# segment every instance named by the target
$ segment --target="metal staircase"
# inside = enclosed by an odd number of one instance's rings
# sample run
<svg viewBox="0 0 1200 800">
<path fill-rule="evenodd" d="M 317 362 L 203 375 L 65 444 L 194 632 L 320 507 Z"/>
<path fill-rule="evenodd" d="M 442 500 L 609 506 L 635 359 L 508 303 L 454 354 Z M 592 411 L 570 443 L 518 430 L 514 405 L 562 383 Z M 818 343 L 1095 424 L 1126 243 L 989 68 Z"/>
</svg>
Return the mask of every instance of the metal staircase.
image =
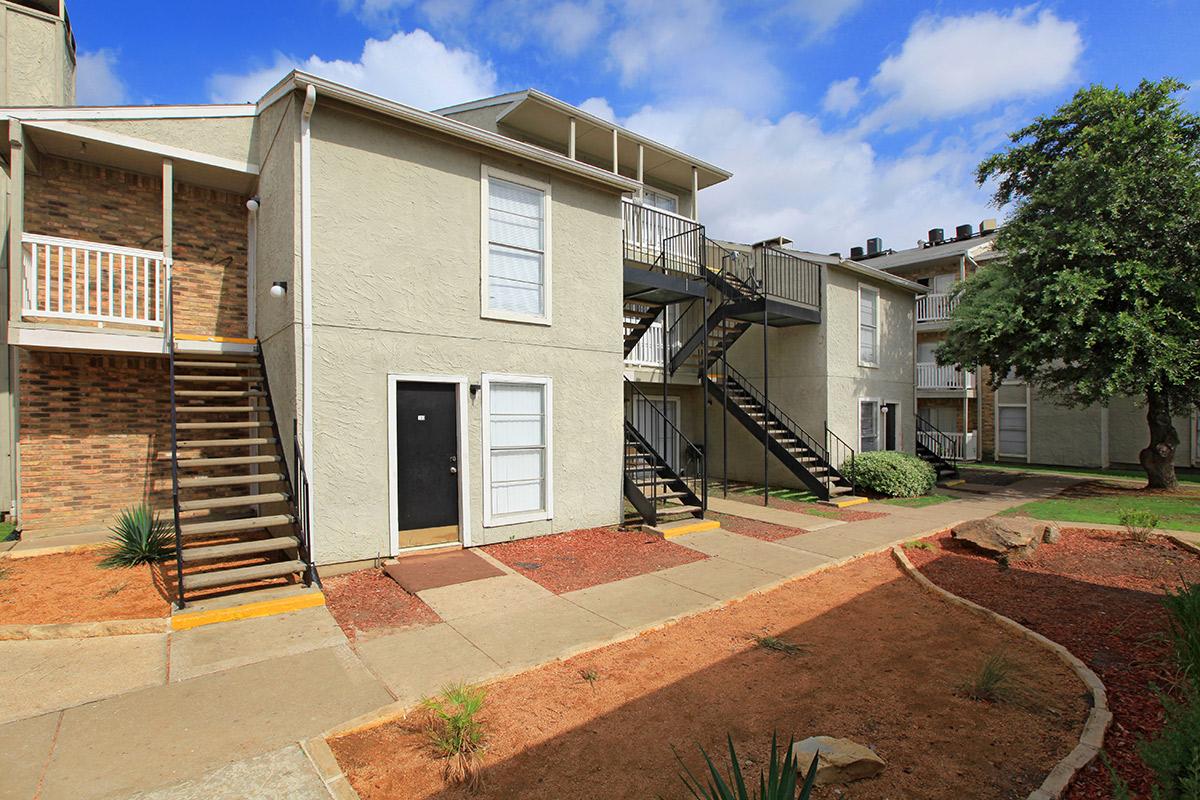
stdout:
<svg viewBox="0 0 1200 800">
<path fill-rule="evenodd" d="M 661 317 L 665 306 L 627 298 L 624 303 L 623 317 L 624 327 L 624 354 L 627 358 L 657 319 Z"/>
<path fill-rule="evenodd" d="M 959 479 L 960 475 L 958 468 L 957 443 L 951 438 L 917 414 L 916 421 L 916 454 L 935 469 L 938 481 Z"/>
<path fill-rule="evenodd" d="M 708 393 L 725 406 L 728 412 L 756 437 L 765 440 L 771 453 L 815 495 L 822 500 L 855 493 L 853 474 L 843 475 L 832 462 L 853 464 L 854 450 L 826 428 L 823 442 L 809 434 L 776 405 L 772 403 L 746 378 L 731 367 L 726 367 L 727 371 L 720 375 L 705 374 L 704 380 Z"/>
<path fill-rule="evenodd" d="M 624 471 L 624 495 L 634 510 L 625 522 L 639 521 L 650 527 L 679 518 L 702 518 L 707 507 L 707 490 L 704 452 L 685 437 L 658 406 L 626 378 L 626 400 Z"/>
<path fill-rule="evenodd" d="M 308 512 L 298 506 L 270 399 L 265 367 L 257 342 L 250 351 L 234 354 L 190 351 L 172 333 L 170 358 L 172 495 L 175 528 L 176 604 L 180 609 L 195 593 L 220 593 L 302 581 L 307 585 L 318 581 L 310 555 L 307 527 L 296 522 Z"/>
</svg>

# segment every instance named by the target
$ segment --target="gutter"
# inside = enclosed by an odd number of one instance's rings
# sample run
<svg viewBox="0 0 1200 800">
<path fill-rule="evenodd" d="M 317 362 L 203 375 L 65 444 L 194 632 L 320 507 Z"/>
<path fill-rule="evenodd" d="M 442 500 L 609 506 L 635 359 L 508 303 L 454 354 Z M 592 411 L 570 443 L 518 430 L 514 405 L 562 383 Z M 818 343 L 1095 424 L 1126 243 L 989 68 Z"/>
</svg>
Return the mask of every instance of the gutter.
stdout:
<svg viewBox="0 0 1200 800">
<path fill-rule="evenodd" d="M 301 184 L 301 281 L 302 354 L 302 446 L 306 466 L 311 472 L 313 462 L 313 427 L 312 414 L 313 402 L 312 379 L 312 268 L 311 235 L 312 218 L 311 195 L 311 119 L 317 97 L 316 87 L 310 84 L 306 88 L 305 97 L 301 112 L 300 130 L 301 144 L 300 162 Z M 310 481 L 309 504 L 315 507 L 315 481 Z M 315 563 L 315 541 L 309 541 L 309 558 Z"/>
</svg>

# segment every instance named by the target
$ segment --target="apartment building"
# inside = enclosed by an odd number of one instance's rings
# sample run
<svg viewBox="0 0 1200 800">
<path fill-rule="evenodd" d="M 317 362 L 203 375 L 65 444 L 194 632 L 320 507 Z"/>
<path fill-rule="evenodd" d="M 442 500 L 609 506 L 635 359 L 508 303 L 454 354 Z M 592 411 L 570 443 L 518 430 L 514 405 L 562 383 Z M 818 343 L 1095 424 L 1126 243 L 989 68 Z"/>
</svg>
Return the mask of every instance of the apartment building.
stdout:
<svg viewBox="0 0 1200 800">
<path fill-rule="evenodd" d="M 916 300 L 916 394 L 921 449 L 962 460 L 983 460 L 1084 467 L 1135 466 L 1149 436 L 1144 411 L 1136 398 L 1117 398 L 1106 407 L 1070 408 L 1057 403 L 1052 397 L 1019 379 L 1006 379 L 996 391 L 991 388 L 987 370 L 972 366 L 938 364 L 934 351 L 945 338 L 959 283 L 1004 257 L 995 245 L 996 220 L 984 220 L 979 226 L 957 225 L 951 238 L 940 228 L 931 229 L 914 249 L 885 250 L 880 239 L 869 240 L 866 247 L 853 248 L 852 257 L 878 268 L 922 284 L 929 291 Z M 1181 442 L 1176 454 L 1176 466 L 1200 465 L 1200 421 L 1194 416 L 1175 419 Z"/>
</svg>

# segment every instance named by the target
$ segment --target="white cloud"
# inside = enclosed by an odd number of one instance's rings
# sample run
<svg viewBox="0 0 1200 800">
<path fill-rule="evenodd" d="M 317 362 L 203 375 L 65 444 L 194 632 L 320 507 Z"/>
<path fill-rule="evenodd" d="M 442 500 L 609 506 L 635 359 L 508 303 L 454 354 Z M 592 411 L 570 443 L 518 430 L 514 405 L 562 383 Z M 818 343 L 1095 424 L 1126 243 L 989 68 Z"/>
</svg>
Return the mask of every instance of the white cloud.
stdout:
<svg viewBox="0 0 1200 800">
<path fill-rule="evenodd" d="M 701 215 L 711 236 L 749 242 L 780 234 L 793 238 L 797 247 L 823 252 L 842 251 L 878 234 L 888 247 L 911 247 L 923 231 L 996 215 L 987 206 L 987 193 L 974 186 L 973 168 L 983 154 L 977 148 L 957 140 L 891 157 L 882 157 L 867 140 L 853 132 L 828 132 L 812 117 L 794 112 L 774 121 L 750 116 L 736 109 L 691 106 L 670 108 L 645 107 L 623 122 L 626 126 L 731 170 L 735 177 L 701 193 Z"/>
<path fill-rule="evenodd" d="M 239 74 L 217 74 L 210 79 L 210 95 L 213 102 L 240 102 L 256 100 L 293 67 L 413 106 L 429 109 L 486 96 L 496 93 L 497 79 L 492 67 L 473 52 L 448 47 L 423 30 L 417 29 L 409 33 L 399 32 L 384 40 L 367 39 L 358 61 L 326 60 L 316 55 L 301 60 L 278 54 L 270 67 Z"/>
<path fill-rule="evenodd" d="M 991 11 L 956 17 L 923 16 L 914 23 L 899 53 L 883 60 L 869 86 L 887 100 L 866 119 L 866 126 L 899 125 L 919 119 L 939 119 L 988 109 L 997 103 L 1040 96 L 1059 89 L 1074 79 L 1083 43 L 1077 24 L 1060 18 L 1048 9 L 1037 12 L 1032 5 L 1006 15 Z"/>
<path fill-rule="evenodd" d="M 793 0 L 790 4 L 790 10 L 810 22 L 814 27 L 811 38 L 815 38 L 825 33 L 837 25 L 841 20 L 855 11 L 861 6 L 863 0 Z"/>
<path fill-rule="evenodd" d="M 568 1 L 555 3 L 543 12 L 536 14 L 533 20 L 539 25 L 548 44 L 559 53 L 572 56 L 578 54 L 596 39 L 602 29 L 604 8 L 603 2 L 572 2 Z"/>
<path fill-rule="evenodd" d="M 612 107 L 607 100 L 601 97 L 592 97 L 584 101 L 578 105 L 579 108 L 602 119 L 612 122 L 616 121 L 616 115 Z"/>
<path fill-rule="evenodd" d="M 844 116 L 859 105 L 862 94 L 859 78 L 851 77 L 833 82 L 828 87 L 822 102 L 822 108 L 827 112 Z"/>
<path fill-rule="evenodd" d="M 118 105 L 128 103 L 128 91 L 124 82 L 117 73 L 118 56 L 113 50 L 101 49 L 93 52 L 80 53 L 77 58 L 76 73 L 76 102 L 80 105 Z"/>
</svg>

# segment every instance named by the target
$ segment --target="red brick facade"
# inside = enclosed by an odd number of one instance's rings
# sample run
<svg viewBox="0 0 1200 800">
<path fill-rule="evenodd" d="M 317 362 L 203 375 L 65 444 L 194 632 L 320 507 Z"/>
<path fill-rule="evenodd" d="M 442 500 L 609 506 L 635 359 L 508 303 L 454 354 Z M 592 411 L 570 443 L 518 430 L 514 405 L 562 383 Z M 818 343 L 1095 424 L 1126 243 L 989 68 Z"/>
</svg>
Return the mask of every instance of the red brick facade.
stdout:
<svg viewBox="0 0 1200 800">
<path fill-rule="evenodd" d="M 174 192 L 173 248 L 177 331 L 182 333 L 231 337 L 247 336 L 247 228 L 245 196 L 177 183 Z M 162 179 L 59 158 L 43 158 L 38 173 L 26 177 L 25 230 L 32 233 L 152 250 L 162 248 Z"/>
<path fill-rule="evenodd" d="M 29 351 L 20 353 L 20 438 L 21 524 L 26 531 L 108 525 L 119 510 L 147 499 L 159 508 L 170 506 L 170 461 L 157 459 L 158 453 L 170 451 L 169 376 L 164 358 Z"/>
</svg>

